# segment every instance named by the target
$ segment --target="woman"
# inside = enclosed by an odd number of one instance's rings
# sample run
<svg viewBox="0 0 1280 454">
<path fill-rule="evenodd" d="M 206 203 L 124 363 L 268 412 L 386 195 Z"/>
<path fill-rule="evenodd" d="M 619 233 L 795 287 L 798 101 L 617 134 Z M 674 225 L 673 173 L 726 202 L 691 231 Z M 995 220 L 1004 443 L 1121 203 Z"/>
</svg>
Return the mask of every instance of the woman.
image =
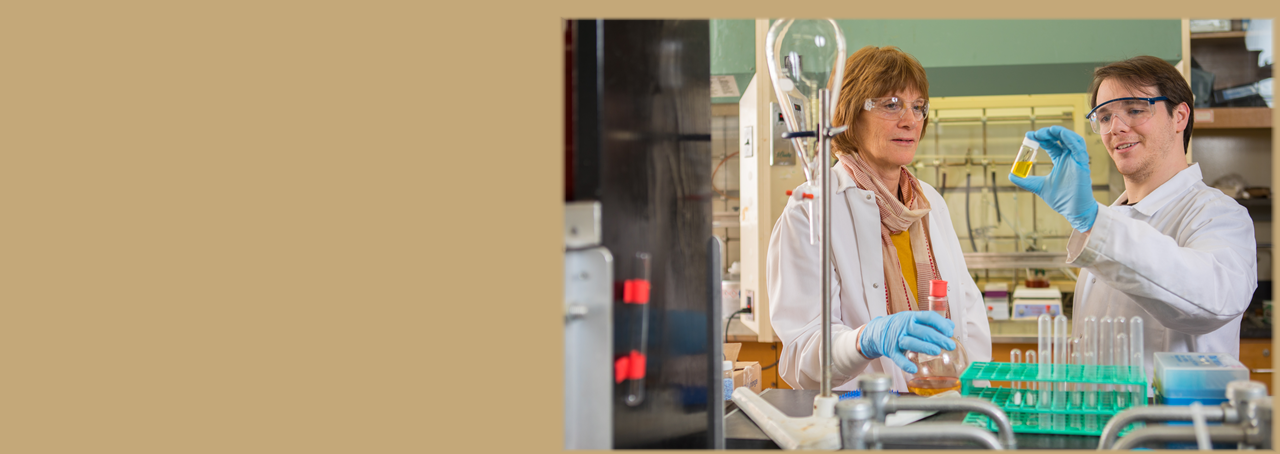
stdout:
<svg viewBox="0 0 1280 454">
<path fill-rule="evenodd" d="M 950 336 L 961 340 L 970 361 L 991 361 L 990 332 L 981 295 L 964 264 L 961 248 L 942 197 L 934 188 L 916 179 L 905 166 L 912 161 L 928 121 L 928 83 L 922 66 L 911 56 L 894 47 L 867 46 L 848 57 L 833 122 L 850 128 L 833 139 L 832 151 L 839 160 L 831 170 L 833 191 L 831 204 L 832 292 L 832 386 L 839 391 L 857 389 L 854 377 L 868 371 L 892 376 L 895 390 L 907 391 L 907 372 L 916 373 L 916 366 L 906 359 L 906 350 L 932 354 L 956 348 Z M 821 281 L 819 247 L 809 242 L 809 207 L 802 197 L 809 191 L 807 183 L 793 192 L 771 235 L 766 268 L 772 325 L 784 344 L 778 368 L 783 379 L 796 389 L 815 389 L 821 385 Z M 928 311 L 917 312 L 927 300 L 931 278 L 948 281 L 950 319 Z"/>
</svg>

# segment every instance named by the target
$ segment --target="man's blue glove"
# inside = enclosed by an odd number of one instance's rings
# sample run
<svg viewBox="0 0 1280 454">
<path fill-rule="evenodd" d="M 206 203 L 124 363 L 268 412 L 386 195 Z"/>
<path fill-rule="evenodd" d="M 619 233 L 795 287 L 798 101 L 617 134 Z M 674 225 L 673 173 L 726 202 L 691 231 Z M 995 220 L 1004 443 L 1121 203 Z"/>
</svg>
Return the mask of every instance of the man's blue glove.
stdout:
<svg viewBox="0 0 1280 454">
<path fill-rule="evenodd" d="M 954 322 L 932 311 L 905 311 L 890 315 L 877 317 L 866 324 L 860 335 L 859 346 L 864 356 L 872 359 L 883 356 L 888 357 L 903 370 L 913 374 L 917 372 L 917 368 L 905 355 L 906 350 L 934 355 L 941 354 L 941 349 L 953 350 L 957 347 L 951 338 L 954 328 Z"/>
<path fill-rule="evenodd" d="M 1048 176 L 1034 176 L 1023 178 L 1010 174 L 1009 179 L 1012 183 L 1039 196 L 1054 210 L 1065 217 L 1074 229 L 1084 233 L 1091 229 L 1097 215 L 1097 203 L 1092 192 L 1092 184 L 1089 168 L 1089 159 L 1083 137 L 1070 130 L 1059 126 L 1051 126 L 1032 132 L 1028 132 L 1026 136 L 1039 142 L 1041 146 L 1049 155 L 1053 163 L 1053 167 Z"/>
</svg>

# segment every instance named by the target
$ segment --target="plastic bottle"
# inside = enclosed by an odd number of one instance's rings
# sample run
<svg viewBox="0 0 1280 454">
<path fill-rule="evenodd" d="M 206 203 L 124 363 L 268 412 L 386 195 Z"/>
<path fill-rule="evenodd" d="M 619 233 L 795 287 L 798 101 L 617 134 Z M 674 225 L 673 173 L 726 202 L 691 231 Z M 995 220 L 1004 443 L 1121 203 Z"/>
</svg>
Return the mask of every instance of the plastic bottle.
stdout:
<svg viewBox="0 0 1280 454">
<path fill-rule="evenodd" d="M 1011 173 L 1019 177 L 1024 178 L 1028 176 L 1035 161 L 1035 157 L 1040 145 L 1038 142 L 1030 138 L 1024 138 L 1016 157 Z"/>
<path fill-rule="evenodd" d="M 734 363 L 727 360 L 723 362 L 722 370 L 723 370 L 722 376 L 724 400 L 728 401 L 732 400 L 732 393 L 734 389 L 733 377 Z"/>
<path fill-rule="evenodd" d="M 952 340 L 956 346 L 956 350 L 942 350 L 939 355 L 918 354 L 909 351 L 907 357 L 915 363 L 918 369 L 917 373 L 909 375 L 907 386 L 909 391 L 920 396 L 930 396 L 951 390 L 960 391 L 959 378 L 969 363 L 966 352 L 959 339 L 953 336 Z M 947 282 L 942 280 L 931 280 L 926 310 L 932 310 L 945 318 L 948 314 Z"/>
</svg>

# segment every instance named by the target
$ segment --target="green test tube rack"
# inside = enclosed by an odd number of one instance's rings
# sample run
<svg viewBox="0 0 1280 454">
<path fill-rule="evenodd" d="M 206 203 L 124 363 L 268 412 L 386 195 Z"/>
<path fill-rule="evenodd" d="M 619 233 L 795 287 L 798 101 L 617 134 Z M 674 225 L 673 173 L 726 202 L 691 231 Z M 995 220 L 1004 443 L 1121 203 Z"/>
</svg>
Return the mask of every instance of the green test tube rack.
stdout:
<svg viewBox="0 0 1280 454">
<path fill-rule="evenodd" d="M 962 395 L 990 400 L 1008 415 L 1014 432 L 1019 433 L 1082 435 L 1100 435 L 1107 422 L 1117 413 L 1130 407 L 1147 405 L 1147 385 L 1145 373 L 1140 367 L 1071 365 L 1046 365 L 1019 363 L 977 362 L 970 365 L 960 377 Z M 969 413 L 964 420 L 965 424 L 981 426 L 997 432 L 995 424 L 986 417 L 977 413 Z M 985 387 L 974 386 L 974 382 L 980 380 L 1021 382 L 1024 389 Z M 1027 394 L 1039 392 L 1027 389 L 1033 383 L 1039 386 L 1051 386 L 1050 399 L 1029 399 Z M 1059 385 L 1066 383 L 1067 391 L 1059 391 Z M 1016 400 L 1014 395 L 1020 393 L 1022 398 Z M 1122 434 L 1135 427 L 1131 425 Z"/>
</svg>

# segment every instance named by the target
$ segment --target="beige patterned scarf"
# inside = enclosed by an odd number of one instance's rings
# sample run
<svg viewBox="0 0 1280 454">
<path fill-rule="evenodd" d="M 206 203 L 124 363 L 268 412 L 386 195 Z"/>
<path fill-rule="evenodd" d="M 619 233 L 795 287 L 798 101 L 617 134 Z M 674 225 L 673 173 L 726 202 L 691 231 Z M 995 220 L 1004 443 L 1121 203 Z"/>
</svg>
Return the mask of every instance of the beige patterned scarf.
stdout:
<svg viewBox="0 0 1280 454">
<path fill-rule="evenodd" d="M 905 204 L 898 199 L 896 191 L 890 191 L 858 153 L 841 153 L 838 158 L 852 176 L 859 188 L 875 193 L 881 221 L 881 235 L 886 293 L 886 308 L 888 315 L 903 311 L 923 309 L 912 292 L 903 273 L 897 250 L 889 235 L 908 230 L 917 273 L 917 289 L 923 296 L 929 293 L 929 282 L 938 276 L 936 264 L 932 253 L 927 220 L 924 219 L 930 209 L 930 204 L 924 196 L 919 183 L 903 166 L 900 170 L 899 188 L 906 200 Z"/>
</svg>

